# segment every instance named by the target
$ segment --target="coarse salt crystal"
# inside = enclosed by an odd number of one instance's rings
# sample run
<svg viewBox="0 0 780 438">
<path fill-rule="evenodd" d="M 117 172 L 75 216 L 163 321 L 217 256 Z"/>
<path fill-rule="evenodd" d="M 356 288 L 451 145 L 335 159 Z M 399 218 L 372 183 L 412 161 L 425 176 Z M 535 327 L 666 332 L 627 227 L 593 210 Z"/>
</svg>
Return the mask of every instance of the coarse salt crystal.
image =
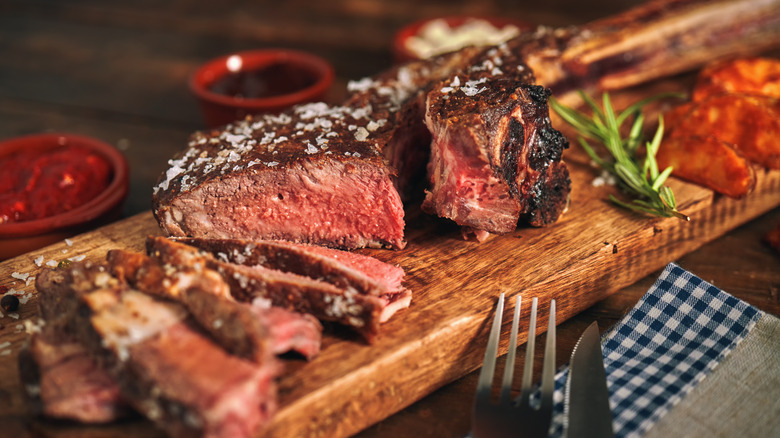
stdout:
<svg viewBox="0 0 780 438">
<path fill-rule="evenodd" d="M 11 277 L 24 281 L 28 280 L 27 279 L 30 275 L 29 273 L 25 273 L 13 272 L 12 274 L 11 272 Z"/>
<path fill-rule="evenodd" d="M 34 259 L 34 263 L 35 263 L 37 267 L 41 267 L 44 260 L 44 258 L 41 254 L 41 256 L 39 256 Z"/>
<path fill-rule="evenodd" d="M 347 85 L 347 90 L 351 92 L 362 92 L 370 89 L 374 82 L 370 77 L 365 77 L 361 79 L 356 81 L 349 81 Z"/>
<path fill-rule="evenodd" d="M 368 138 L 369 134 L 368 130 L 366 128 L 362 127 L 358 127 L 355 133 L 355 139 L 358 141 L 364 141 Z"/>
</svg>

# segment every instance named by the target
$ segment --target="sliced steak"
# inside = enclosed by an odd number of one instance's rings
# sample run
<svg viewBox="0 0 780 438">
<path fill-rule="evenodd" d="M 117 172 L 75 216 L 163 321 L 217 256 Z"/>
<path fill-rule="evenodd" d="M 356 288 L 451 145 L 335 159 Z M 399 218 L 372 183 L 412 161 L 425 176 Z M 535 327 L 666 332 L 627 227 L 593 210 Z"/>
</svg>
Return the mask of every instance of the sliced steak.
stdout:
<svg viewBox="0 0 780 438">
<path fill-rule="evenodd" d="M 365 295 L 374 295 L 382 298 L 389 302 L 401 300 L 408 306 L 412 293 L 402 285 L 404 272 L 402 268 L 381 261 L 375 258 L 347 251 L 343 251 L 324 247 L 279 241 L 249 241 L 234 239 L 213 239 L 185 238 L 176 240 L 205 250 L 223 261 L 249 266 L 262 266 L 325 281 L 344 289 L 352 288 Z"/>
<path fill-rule="evenodd" d="M 110 250 L 107 256 L 112 272 L 141 291 L 177 301 L 185 305 L 188 311 L 201 327 L 231 353 L 261 363 L 272 360 L 271 356 L 293 351 L 297 351 L 309 359 L 319 353 L 322 334 L 322 325 L 311 316 L 279 308 L 271 310 L 236 301 L 230 294 L 230 288 L 218 273 L 199 264 L 175 268 L 143 254 L 122 250 Z M 274 324 L 284 325 L 277 329 Z"/>
<path fill-rule="evenodd" d="M 42 332 L 33 334 L 27 347 L 20 355 L 20 372 L 25 389 L 37 412 L 48 417 L 80 421 L 84 423 L 107 423 L 126 416 L 133 411 L 120 395 L 120 390 L 114 379 L 96 362 L 83 345 L 72 340 L 68 340 L 54 334 L 45 326 Z"/>
<path fill-rule="evenodd" d="M 341 105 L 331 106 L 321 103 L 299 105 L 279 115 L 262 115 L 235 122 L 219 130 L 192 134 L 186 149 L 169 161 L 170 167 L 158 180 L 153 193 L 153 212 L 162 229 L 170 236 L 284 240 L 349 249 L 367 247 L 403 248 L 404 211 L 399 191 L 404 192 L 424 175 L 430 136 L 423 125 L 422 88 L 464 66 L 477 51 L 465 50 L 457 55 L 399 66 L 375 76 L 350 83 L 350 98 Z"/>
<path fill-rule="evenodd" d="M 324 104 L 307 104 L 279 116 L 262 116 L 230 125 L 222 131 L 200 132 L 193 135 L 187 149 L 170 161 L 171 166 L 155 187 L 153 199 L 154 214 L 164 231 L 172 236 L 189 236 L 213 238 L 280 239 L 346 248 L 377 247 L 403 248 L 404 211 L 399 195 L 393 184 L 394 171 L 384 163 L 382 152 L 368 133 L 381 130 L 385 123 L 372 118 L 369 111 L 347 107 L 329 107 Z"/>
<path fill-rule="evenodd" d="M 40 295 L 48 297 L 41 305 L 51 305 L 46 314 L 58 316 L 52 322 L 66 329 L 83 345 L 117 383 L 124 398 L 135 408 L 173 436 L 251 437 L 265 424 L 275 408 L 275 386 L 273 380 L 280 370 L 276 363 L 256 364 L 228 354 L 188 320 L 186 308 L 177 303 L 164 301 L 130 288 L 117 279 L 112 280 L 106 266 L 75 262 L 69 269 L 43 270 L 35 281 Z"/>
<path fill-rule="evenodd" d="M 266 322 L 266 328 L 273 340 L 272 345 L 273 352 L 278 355 L 289 352 L 295 352 L 307 359 L 311 359 L 318 355 L 321 348 L 323 326 L 313 315 L 292 312 L 280 307 L 272 306 L 270 301 L 262 298 L 257 298 L 249 305 L 252 313 L 260 320 Z"/>
<path fill-rule="evenodd" d="M 162 263 L 176 267 L 185 267 L 197 264 L 218 271 L 229 285 L 234 299 L 243 302 L 251 302 L 258 298 L 267 299 L 274 305 L 296 312 L 311 314 L 318 319 L 337 323 L 353 328 L 371 342 L 378 333 L 380 320 L 385 303 L 380 297 L 360 294 L 355 289 L 343 289 L 327 282 L 258 265 L 247 266 L 220 260 L 211 254 L 189 245 L 161 237 L 150 237 L 147 241 L 147 252 Z"/>
</svg>

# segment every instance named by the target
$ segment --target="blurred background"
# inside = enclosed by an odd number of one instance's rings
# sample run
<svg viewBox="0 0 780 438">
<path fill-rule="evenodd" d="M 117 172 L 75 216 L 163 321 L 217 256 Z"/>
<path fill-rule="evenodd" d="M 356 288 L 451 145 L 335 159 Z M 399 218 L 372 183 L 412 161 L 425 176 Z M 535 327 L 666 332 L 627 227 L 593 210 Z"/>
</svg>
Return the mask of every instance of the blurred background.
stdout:
<svg viewBox="0 0 780 438">
<path fill-rule="evenodd" d="M 456 1 L 382 0 L 274 1 L 136 0 L 114 1 L 92 0 L 3 0 L 0 4 L 0 139 L 51 131 L 76 133 L 95 137 L 118 147 L 128 159 L 130 170 L 130 191 L 124 215 L 132 215 L 150 209 L 152 187 L 159 174 L 167 168 L 167 160 L 184 147 L 191 132 L 205 127 L 196 101 L 187 88 L 187 78 L 199 64 L 218 56 L 241 50 L 272 47 L 299 49 L 319 55 L 333 64 L 337 78 L 327 100 L 339 102 L 347 81 L 378 73 L 394 63 L 391 47 L 394 34 L 404 26 L 421 19 L 449 15 L 495 16 L 522 20 L 529 23 L 556 26 L 579 24 L 626 9 L 642 2 L 635 0 L 600 0 L 592 3 L 573 0 L 530 1 L 472 0 Z"/>
</svg>

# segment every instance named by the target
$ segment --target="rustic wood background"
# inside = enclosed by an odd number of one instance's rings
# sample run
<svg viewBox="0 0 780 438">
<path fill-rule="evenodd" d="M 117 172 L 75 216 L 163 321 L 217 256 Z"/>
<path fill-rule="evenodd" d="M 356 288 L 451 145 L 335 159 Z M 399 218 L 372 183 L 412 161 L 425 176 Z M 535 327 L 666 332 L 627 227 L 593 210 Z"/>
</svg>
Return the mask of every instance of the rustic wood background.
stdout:
<svg viewBox="0 0 780 438">
<path fill-rule="evenodd" d="M 601 201 L 606 191 L 589 189 L 590 170 L 582 156 L 573 150 L 565 155 L 575 168 L 576 184 L 572 210 L 550 233 L 523 229 L 480 246 L 457 240 L 457 230 L 447 224 L 409 211 L 410 247 L 400 253 L 374 252 L 378 257 L 399 263 L 408 271 L 410 285 L 418 294 L 411 312 L 428 312 L 429 327 L 404 326 L 427 320 L 412 314 L 398 313 L 380 347 L 399 348 L 389 337 L 420 331 L 422 340 L 405 358 L 417 358 L 413 364 L 370 360 L 381 353 L 339 337 L 331 338 L 319 363 L 338 364 L 338 353 L 359 351 L 369 371 L 397 379 L 381 387 L 386 397 L 375 404 L 359 404 L 366 395 L 322 383 L 336 371 L 318 373 L 294 367 L 282 384 L 285 405 L 320 408 L 329 402 L 344 407 L 307 424 L 291 425 L 300 413 L 294 408 L 282 409 L 276 430 L 378 437 L 403 436 L 462 436 L 470 427 L 469 411 L 476 380 L 473 370 L 481 360 L 492 297 L 503 288 L 512 293 L 538 293 L 564 300 L 558 335 L 558 364 L 565 363 L 579 334 L 595 318 L 603 331 L 634 305 L 666 262 L 675 261 L 712 283 L 771 313 L 780 314 L 780 256 L 760 240 L 780 222 L 778 174 L 760 172 L 762 182 L 754 197 L 736 203 L 683 183 L 675 183 L 688 209 L 694 213 L 693 227 L 682 227 L 674 221 L 650 221 L 620 213 Z M 185 87 L 188 74 L 202 61 L 231 51 L 276 46 L 308 50 L 329 59 L 336 67 L 337 81 L 330 98 L 337 102 L 347 81 L 377 72 L 393 64 L 390 43 L 393 33 L 405 24 L 430 16 L 469 14 L 511 16 L 539 24 L 558 25 L 576 24 L 609 15 L 638 3 L 634 1 L 444 1 L 433 2 L 364 0 L 317 2 L 226 1 L 222 2 L 129 0 L 124 2 L 7 0 L 0 4 L 0 138 L 49 131 L 66 131 L 97 137 L 117 146 L 129 159 L 132 187 L 122 222 L 36 253 L 47 260 L 78 252 L 97 257 L 110 245 L 139 247 L 145 233 L 157 231 L 148 212 L 152 183 L 191 132 L 203 126 L 197 106 Z M 131 421 L 96 429 L 32 417 L 22 399 L 13 361 L 24 337 L 16 328 L 18 322 L 7 316 L 0 320 L 0 343 L 11 339 L 10 355 L 0 357 L 0 436 L 150 436 L 156 433 L 145 421 Z M 33 271 L 32 254 L 0 264 L 0 282 L 19 289 L 21 282 L 10 273 Z M 435 342 L 453 335 L 436 327 L 437 317 L 464 314 L 457 344 L 440 348 Z M 342 399 L 313 399 L 295 388 L 318 381 L 325 394 Z M 687 76 L 651 85 L 658 88 L 687 86 Z M 465 302 L 439 300 L 446 292 L 480 298 Z M 22 308 L 22 319 L 34 318 L 34 303 Z M 592 269 L 590 278 L 576 269 L 585 265 Z M 644 88 L 625 93 L 626 98 L 646 92 Z M 417 378 L 426 373 L 432 374 L 428 381 Z"/>
</svg>

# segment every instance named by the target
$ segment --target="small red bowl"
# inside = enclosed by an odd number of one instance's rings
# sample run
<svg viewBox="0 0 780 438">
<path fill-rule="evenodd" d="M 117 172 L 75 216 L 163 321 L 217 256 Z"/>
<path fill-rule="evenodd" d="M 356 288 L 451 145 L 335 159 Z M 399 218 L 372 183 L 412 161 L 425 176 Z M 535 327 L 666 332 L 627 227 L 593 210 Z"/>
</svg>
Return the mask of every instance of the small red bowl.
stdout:
<svg viewBox="0 0 780 438">
<path fill-rule="evenodd" d="M 199 101 L 206 124 L 210 127 L 218 127 L 252 114 L 269 113 L 277 113 L 293 105 L 303 103 L 323 100 L 334 79 L 334 70 L 331 64 L 322 58 L 305 52 L 283 49 L 264 49 L 230 54 L 209 61 L 195 71 L 189 81 L 189 88 Z M 267 97 L 238 97 L 213 91 L 212 88 L 231 74 L 249 74 L 274 67 L 283 69 L 284 74 L 274 79 L 273 83 L 264 84 L 270 92 Z M 297 76 L 304 76 L 308 79 L 305 86 L 297 88 L 289 82 Z M 287 89 L 286 93 L 277 91 L 281 89 Z"/>
<path fill-rule="evenodd" d="M 92 199 L 69 211 L 40 219 L 18 222 L 0 223 L 0 260 L 4 260 L 48 245 L 105 224 L 122 216 L 123 203 L 128 194 L 129 186 L 128 166 L 125 157 L 113 146 L 95 139 L 78 135 L 63 133 L 48 133 L 13 138 L 0 142 L 0 157 L 22 150 L 38 150 L 42 152 L 64 146 L 75 146 L 89 149 L 104 158 L 111 168 L 112 175 L 108 187 Z"/>
<path fill-rule="evenodd" d="M 443 21 L 451 29 L 455 30 L 472 21 L 480 21 L 488 23 L 494 28 L 500 30 L 508 26 L 513 26 L 517 28 L 519 32 L 523 32 L 532 29 L 532 25 L 524 21 L 507 18 L 479 16 L 449 16 L 445 17 L 438 17 L 422 20 L 409 24 L 398 31 L 394 37 L 392 46 L 395 59 L 400 63 L 424 58 L 409 47 L 408 43 L 411 37 L 420 36 L 425 26 L 438 21 Z"/>
</svg>

